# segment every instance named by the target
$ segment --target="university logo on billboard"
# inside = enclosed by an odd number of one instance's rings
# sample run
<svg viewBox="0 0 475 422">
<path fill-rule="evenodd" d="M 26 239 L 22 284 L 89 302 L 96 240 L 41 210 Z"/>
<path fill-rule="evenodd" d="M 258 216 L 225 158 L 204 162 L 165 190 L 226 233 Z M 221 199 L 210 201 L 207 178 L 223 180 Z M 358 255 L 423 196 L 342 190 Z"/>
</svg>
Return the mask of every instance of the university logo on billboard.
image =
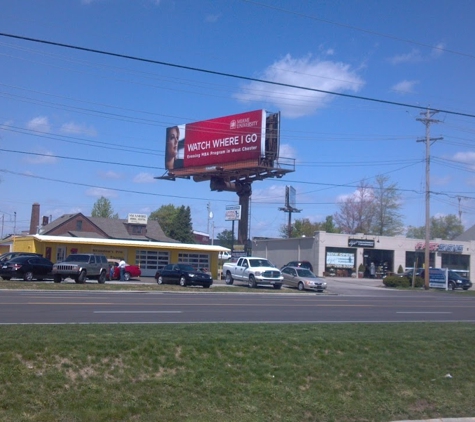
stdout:
<svg viewBox="0 0 475 422">
<path fill-rule="evenodd" d="M 372 239 L 348 239 L 348 246 L 351 247 L 359 247 L 374 248 L 374 240 Z"/>
<path fill-rule="evenodd" d="M 441 243 L 441 244 L 433 242 L 429 242 L 429 251 L 432 252 L 441 252 L 462 253 L 463 251 L 463 245 L 451 244 L 445 244 Z M 418 242 L 415 247 L 415 251 L 421 250 L 425 250 L 425 242 Z"/>
</svg>

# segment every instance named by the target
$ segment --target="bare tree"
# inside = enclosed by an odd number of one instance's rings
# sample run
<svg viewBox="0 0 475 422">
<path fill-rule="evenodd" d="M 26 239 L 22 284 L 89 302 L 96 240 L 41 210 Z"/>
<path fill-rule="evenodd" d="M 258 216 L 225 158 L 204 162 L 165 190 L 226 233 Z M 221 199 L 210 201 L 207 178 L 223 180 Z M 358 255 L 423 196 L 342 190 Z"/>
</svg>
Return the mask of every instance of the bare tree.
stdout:
<svg viewBox="0 0 475 422">
<path fill-rule="evenodd" d="M 368 183 L 363 180 L 360 183 L 356 191 L 349 197 L 339 203 L 340 211 L 334 214 L 334 218 L 336 225 L 342 233 L 352 234 L 359 233 L 370 233 L 375 213 L 373 188 Z"/>
<path fill-rule="evenodd" d="M 401 215 L 399 212 L 401 205 L 401 196 L 397 188 L 397 183 L 388 183 L 390 177 L 382 175 L 378 175 L 376 178 L 376 182 L 373 188 L 374 204 L 375 211 L 371 234 L 393 236 L 402 233 L 404 228 Z"/>
</svg>

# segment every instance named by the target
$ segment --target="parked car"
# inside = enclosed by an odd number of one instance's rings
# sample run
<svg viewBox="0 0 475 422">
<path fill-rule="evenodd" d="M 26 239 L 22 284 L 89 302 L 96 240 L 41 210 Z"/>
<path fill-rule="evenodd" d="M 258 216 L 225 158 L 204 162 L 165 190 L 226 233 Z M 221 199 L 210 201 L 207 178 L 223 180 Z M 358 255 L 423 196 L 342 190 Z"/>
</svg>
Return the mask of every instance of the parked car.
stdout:
<svg viewBox="0 0 475 422">
<path fill-rule="evenodd" d="M 166 284 L 164 283 L 178 284 L 184 287 L 188 285 L 200 285 L 204 288 L 208 288 L 212 285 L 213 281 L 212 277 L 209 274 L 202 271 L 196 271 L 191 265 L 179 263 L 177 264 L 169 264 L 158 270 L 155 275 L 155 278 L 158 284 Z"/>
<path fill-rule="evenodd" d="M 45 278 L 52 278 L 52 273 L 53 263 L 47 259 L 40 256 L 30 255 L 22 255 L 13 258 L 3 263 L 0 270 L 0 276 L 5 280 L 9 280 L 13 278 L 20 278 L 26 281 L 30 281 L 36 279 L 41 281 Z"/>
<path fill-rule="evenodd" d="M 22 256 L 26 255 L 33 256 L 37 256 L 42 257 L 42 255 L 41 254 L 25 252 L 8 252 L 1 255 L 0 256 L 0 263 L 2 263 L 12 259 L 18 256 Z"/>
<path fill-rule="evenodd" d="M 449 269 L 448 274 L 448 290 L 454 290 L 458 288 L 460 289 L 467 290 L 472 287 L 472 282 L 468 279 L 463 277 L 456 272 Z M 415 276 L 423 278 L 425 277 L 425 270 L 420 268 L 416 270 Z M 412 280 L 414 270 L 409 270 L 401 275 L 407 277 L 411 282 Z M 436 268 L 430 268 L 430 273 L 437 272 L 441 272 L 445 277 L 445 270 Z"/>
<path fill-rule="evenodd" d="M 125 281 L 129 281 L 132 278 L 137 278 L 141 276 L 141 270 L 139 266 L 126 263 L 125 271 L 124 276 Z M 108 263 L 114 268 L 112 277 L 111 279 L 109 270 L 108 277 L 109 280 L 120 280 L 120 273 L 119 264 L 120 260 L 116 259 L 107 259 Z"/>
<path fill-rule="evenodd" d="M 285 267 L 297 267 L 306 268 L 313 272 L 313 268 L 312 264 L 308 261 L 290 261 L 290 262 L 283 266 L 281 269 Z"/>
<path fill-rule="evenodd" d="M 284 278 L 283 280 L 283 284 L 292 287 L 296 287 L 299 291 L 308 290 L 315 290 L 321 292 L 327 288 L 327 284 L 323 279 L 316 276 L 313 272 L 306 268 L 300 267 L 296 267 L 289 266 L 282 268 L 281 272 Z"/>
</svg>

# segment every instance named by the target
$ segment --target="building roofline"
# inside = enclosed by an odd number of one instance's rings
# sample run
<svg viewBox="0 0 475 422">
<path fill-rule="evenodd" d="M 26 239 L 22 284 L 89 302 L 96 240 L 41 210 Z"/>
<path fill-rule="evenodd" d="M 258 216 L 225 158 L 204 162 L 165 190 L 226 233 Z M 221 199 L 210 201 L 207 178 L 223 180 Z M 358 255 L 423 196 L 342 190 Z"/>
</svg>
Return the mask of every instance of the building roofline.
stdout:
<svg viewBox="0 0 475 422">
<path fill-rule="evenodd" d="M 34 235 L 21 236 L 24 238 L 31 237 L 43 242 L 67 243 L 78 244 L 89 244 L 122 246 L 147 247 L 158 247 L 170 249 L 183 249 L 199 251 L 218 252 L 229 252 L 230 249 L 222 246 L 216 245 L 189 244 L 181 243 L 162 242 L 154 241 L 139 241 L 115 239 L 94 238 L 78 237 L 58 236 L 40 235 L 36 234 Z"/>
</svg>

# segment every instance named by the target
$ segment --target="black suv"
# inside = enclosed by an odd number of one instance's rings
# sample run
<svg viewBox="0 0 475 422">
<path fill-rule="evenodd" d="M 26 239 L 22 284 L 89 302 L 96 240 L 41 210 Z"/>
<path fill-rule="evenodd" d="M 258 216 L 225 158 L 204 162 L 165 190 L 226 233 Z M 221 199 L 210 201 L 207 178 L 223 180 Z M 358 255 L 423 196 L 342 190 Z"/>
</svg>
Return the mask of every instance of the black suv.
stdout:
<svg viewBox="0 0 475 422">
<path fill-rule="evenodd" d="M 472 287 L 472 282 L 468 279 L 461 276 L 456 272 L 452 270 L 448 270 L 448 289 L 451 290 L 460 289 L 467 290 Z M 415 275 L 424 279 L 425 275 L 424 269 L 417 269 Z M 402 275 L 406 277 L 411 281 L 412 281 L 413 270 L 409 270 Z M 443 273 L 445 277 L 445 269 L 430 268 L 430 273 L 439 272 Z"/>
<path fill-rule="evenodd" d="M 312 264 L 308 261 L 290 261 L 290 262 L 281 267 L 281 269 L 285 267 L 299 267 L 308 269 L 313 272 L 313 268 Z"/>
</svg>

